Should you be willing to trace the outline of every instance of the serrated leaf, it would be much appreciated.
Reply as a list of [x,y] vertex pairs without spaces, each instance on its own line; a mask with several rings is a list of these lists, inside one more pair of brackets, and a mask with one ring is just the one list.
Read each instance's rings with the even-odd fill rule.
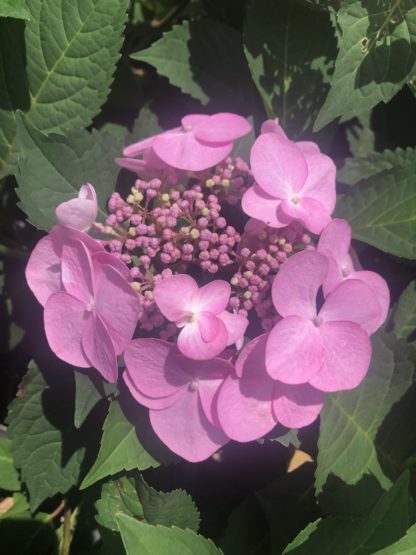
[[406,535],[399,540],[393,544],[385,548],[374,553],[374,555],[412,555],[415,549],[416,543],[416,523],[407,530]]
[[151,467],[155,467],[160,464],[148,453],[140,442],[136,432],[135,426],[127,419],[122,410],[118,401],[112,401],[110,405],[107,417],[104,423],[100,449],[96,460],[93,466],[85,477],[80,487],[83,489],[88,487],[104,477],[110,476],[124,470],[128,471],[134,469],[144,470]]
[[147,522],[154,525],[175,526],[179,528],[188,529],[198,532],[200,521],[199,512],[194,503],[190,495],[185,491],[179,489],[167,492],[158,491],[147,484],[140,475],[137,483],[139,495],[143,508],[144,516]]
[[28,221],[39,228],[47,230],[56,223],[55,208],[60,203],[76,197],[82,184],[90,182],[96,189],[100,209],[99,216],[103,220],[106,215],[106,202],[114,190],[116,178],[119,169],[112,159],[120,153],[122,141],[108,134],[94,130],[90,133],[85,130],[71,136],[45,135],[30,125],[21,114],[18,118],[18,139],[21,150],[19,161],[19,171],[17,176],[18,186],[17,193],[20,198],[19,206],[28,216]]
[[26,5],[26,0],[0,0],[0,17],[8,17],[20,19],[29,19],[30,15],[28,9]]
[[411,163],[404,167],[396,166],[391,171],[386,171],[358,184],[347,194],[340,198],[337,205],[336,217],[347,219],[351,225],[354,238],[374,246],[386,252],[402,257],[412,259],[416,258],[416,163]]
[[130,137],[132,141],[139,141],[162,132],[162,129],[158,122],[158,119],[155,113],[151,111],[147,105],[141,108],[140,112],[133,125],[133,128]]
[[[353,122],[346,130],[347,139],[350,151],[354,157],[364,157],[371,153],[373,153],[375,149],[375,134],[371,127],[371,110],[370,110],[357,115],[356,122]],[[350,160],[355,160],[347,158],[346,163]],[[344,182],[340,180],[338,174],[338,181]]]
[[13,462],[13,458],[11,450],[11,441],[8,439],[0,439],[0,488],[9,491],[20,491],[20,482],[18,473],[15,468]]
[[223,24],[208,20],[184,22],[180,25],[176,25],[149,48],[130,55],[133,59],[147,63],[155,67],[158,73],[168,78],[171,84],[178,87],[185,93],[205,104],[212,99],[219,101],[231,111],[238,111],[243,107],[251,107],[253,100],[253,87],[243,52],[242,39],[240,34],[234,29]]
[[416,281],[412,281],[407,287],[401,295],[394,313],[393,319],[394,325],[394,332],[397,337],[406,339],[414,333],[416,329]]
[[27,484],[30,495],[30,504],[32,512],[47,498],[59,493],[64,493],[78,482],[81,465],[84,455],[84,449],[77,446],[73,440],[75,430],[71,427],[72,419],[72,409],[68,389],[58,391],[49,387],[44,377],[35,364],[31,362],[27,373],[21,382],[18,397],[11,403],[8,418],[8,435],[11,441],[11,448],[15,466],[21,470],[21,480]]
[[262,97],[269,117],[279,117],[284,128],[289,131],[289,136],[300,135],[304,131],[312,127],[318,108],[323,101],[329,88],[329,73],[332,68],[331,56],[335,51],[336,44],[329,19],[324,13],[313,12],[291,0],[255,0],[248,11],[244,29],[244,39],[245,51],[253,79]]
[[103,484],[101,492],[101,497],[96,503],[97,512],[96,519],[99,524],[113,531],[118,531],[118,527],[115,518],[116,513],[124,513],[134,517],[144,518],[142,505],[139,499],[134,480],[123,476],[121,479]]
[[175,527],[155,526],[141,522],[129,516],[119,513],[116,518],[127,555],[137,555],[138,551],[142,555],[213,555],[219,555],[222,553],[210,540],[198,535],[190,530],[184,530]]
[[383,487],[388,487],[391,481],[384,473],[380,464],[376,437],[382,422],[393,406],[404,394],[412,383],[412,365],[404,365],[394,369],[394,353],[385,346],[379,337],[373,337],[373,352],[371,365],[367,375],[359,387],[351,391],[336,393],[327,396],[321,416],[320,435],[318,443],[318,453],[316,475],[316,491],[320,493],[329,476],[333,475],[349,486],[357,483],[363,475],[372,473]]
[[392,1],[368,0],[364,3],[360,0],[349,0],[339,10],[337,19],[342,31],[342,38],[329,93],[315,123],[315,129],[318,130],[337,117],[342,116],[342,122],[358,114],[364,109],[370,109],[381,101],[388,102],[414,74],[416,58],[416,6],[414,0],[398,0]]
[[75,405],[74,424],[76,428],[80,428],[91,411],[103,397],[102,393],[98,390],[96,385],[87,374],[85,374],[80,371],[75,371]]

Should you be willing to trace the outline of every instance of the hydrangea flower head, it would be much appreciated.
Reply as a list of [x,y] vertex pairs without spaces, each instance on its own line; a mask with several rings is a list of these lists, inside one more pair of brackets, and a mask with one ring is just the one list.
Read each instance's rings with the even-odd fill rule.
[[178,274],[165,279],[157,284],[154,290],[154,296],[156,303],[163,315],[181,329],[178,339],[178,348],[186,356],[192,359],[203,360],[212,358],[220,354],[226,346],[235,343],[243,336],[248,324],[247,319],[243,316],[226,312],[231,292],[230,284],[222,280],[215,280],[199,288],[195,280],[188,275]]
[[55,212],[57,220],[60,225],[74,228],[83,231],[88,231],[97,218],[97,198],[95,190],[91,184],[88,183],[81,186],[78,197],[62,203],[56,208]]
[[149,408],[150,422],[156,434],[171,450],[188,461],[195,462],[204,460],[229,441],[219,425],[215,407],[216,393],[226,377],[233,369],[232,365],[224,359],[216,358],[198,363],[183,356],[173,344],[157,339],[138,339],[131,341],[125,352],[126,371],[122,375],[133,397],[140,403]]
[[251,166],[255,183],[245,194],[242,200],[242,208],[248,215],[276,228],[287,226],[292,220],[298,220],[309,230],[314,233],[320,233],[329,222],[335,206],[335,177],[336,169],[332,160],[321,152],[315,143],[306,141],[296,142],[289,140],[276,122],[266,122],[263,126],[263,132],[256,141],[251,151]]

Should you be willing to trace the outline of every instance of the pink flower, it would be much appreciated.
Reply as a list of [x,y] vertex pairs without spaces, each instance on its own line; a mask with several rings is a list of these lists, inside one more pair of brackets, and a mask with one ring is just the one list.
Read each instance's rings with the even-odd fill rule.
[[327,274],[329,264],[327,258],[315,251],[302,251],[289,258],[281,268],[273,283],[272,290],[273,304],[282,318],[270,332],[266,347],[266,370],[272,378],[287,384],[302,384],[307,383],[320,390],[328,392],[355,388],[367,373],[371,357],[371,345],[368,336],[375,331],[379,325],[381,308],[373,289],[360,280],[353,279],[345,281],[336,287],[327,297],[321,309],[317,313],[316,300],[317,293]]
[[242,442],[251,441],[262,437],[271,430],[279,423],[289,428],[299,428],[307,425],[314,421],[320,412],[323,405],[324,394],[308,384],[294,385],[289,385],[272,379],[266,371],[265,362],[265,354],[267,335],[261,335],[248,343],[241,352],[236,362],[235,369],[235,375],[229,375],[219,389],[217,404],[217,412],[220,423],[225,433],[232,439]]
[[112,266],[106,263],[106,258],[94,260],[84,243],[77,239],[68,240],[62,247],[61,262],[61,278],[62,290],[52,293],[46,302],[44,314],[44,322],[47,339],[53,352],[64,361],[79,367],[94,367],[110,382],[116,381],[118,372],[117,356],[123,352],[134,332],[139,314],[139,301],[136,294],[126,279]]
[[275,121],[270,120],[263,125],[263,133],[256,141],[251,151],[251,169],[256,182],[244,195],[242,201],[243,210],[249,215],[275,228],[284,227],[294,220],[298,220],[313,233],[319,233],[329,222],[335,206],[335,165],[329,157],[321,153],[317,145],[312,142],[294,142],[289,140]]
[[230,284],[222,280],[215,280],[198,289],[196,281],[188,275],[181,274],[169,277],[158,283],[154,290],[154,299],[163,315],[182,329],[178,338],[178,348],[186,356],[192,359],[203,360],[212,358],[220,354],[226,346],[234,343],[242,337],[248,325],[247,319],[243,316],[226,311],[231,291]]
[[224,379],[233,368],[229,362],[219,358],[197,363],[183,356],[173,344],[157,339],[138,339],[131,341],[124,355],[126,367],[123,377],[133,397],[140,403],[149,408],[150,422],[156,434],[171,450],[188,461],[195,462],[204,460],[229,441],[219,425],[215,409],[215,400],[216,394]]
[[55,212],[57,220],[60,225],[71,227],[83,231],[87,231],[95,221],[97,216],[97,199],[95,189],[91,184],[87,183],[81,187],[77,198],[62,203],[56,208]]
[[376,294],[380,305],[380,319],[376,327],[381,326],[387,317],[390,301],[390,296],[387,284],[383,278],[377,273],[370,271],[364,271],[354,268],[354,264],[351,255],[351,228],[345,220],[335,219],[327,225],[321,234],[317,247],[317,251],[327,257],[329,262],[328,271],[327,275],[323,283],[323,292],[325,297],[336,287],[345,280],[352,279],[357,279],[362,281],[372,288]]
[[[153,166],[158,161],[180,170],[193,171],[201,171],[216,165],[225,159],[230,153],[233,147],[233,141],[247,134],[252,129],[246,119],[238,115],[229,113],[218,113],[214,115],[190,114],[181,119],[182,126],[165,132],[128,146],[123,151],[124,156],[129,157],[143,155],[143,161],[147,166],[150,162]],[[123,159],[116,159],[117,163],[135,171],[137,167],[129,162],[122,162]]]

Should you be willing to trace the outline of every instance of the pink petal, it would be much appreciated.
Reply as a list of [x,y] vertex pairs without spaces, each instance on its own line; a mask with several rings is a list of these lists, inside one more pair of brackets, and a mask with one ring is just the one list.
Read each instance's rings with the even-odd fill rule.
[[292,200],[286,200],[282,201],[279,207],[278,216],[280,219],[285,216],[294,220],[299,220],[310,231],[314,233],[319,234],[322,230],[331,220],[329,212],[326,209],[321,202],[312,198],[298,198],[295,204]]
[[95,368],[105,379],[111,383],[116,382],[118,375],[118,368],[116,355],[112,341],[108,331],[104,323],[98,315],[92,312],[92,317],[87,319],[82,333],[82,346],[86,356],[89,361],[91,366]]
[[351,238],[351,229],[348,223],[344,220],[338,219],[334,219],[324,228],[320,236],[319,242],[317,246],[317,251],[330,259],[328,273],[323,284],[323,289],[325,297],[354,270],[351,259],[348,253],[350,248]]
[[322,324],[319,328],[325,350],[324,363],[320,372],[309,381],[312,386],[326,392],[352,389],[359,385],[366,374],[371,360],[371,344],[368,335],[357,324],[350,322],[330,322]]
[[205,114],[190,114],[185,116],[181,119],[182,129],[186,131],[190,131],[194,129],[194,127],[204,122],[209,121],[210,117],[209,115]]
[[228,345],[231,345],[237,342],[244,337],[244,334],[247,328],[249,323],[247,318],[239,314],[234,314],[225,310],[219,314],[218,313],[218,318],[221,319],[224,324],[227,331],[228,337]]
[[233,365],[222,359],[217,358],[207,361],[202,361],[198,366],[198,371],[199,377],[197,380],[197,386],[202,408],[208,420],[215,426],[220,427],[217,414],[216,403],[218,391],[227,376],[233,372]]
[[280,383],[275,383],[273,405],[273,409],[274,415],[278,422],[284,426],[290,428],[300,428],[311,424],[318,416],[323,406],[324,398],[324,394],[320,391],[312,387],[308,384],[296,385],[288,385]]
[[251,126],[247,120],[243,117],[232,113],[218,113],[209,117],[208,119],[201,122],[196,125],[193,130],[195,137],[199,140],[211,143],[221,143],[230,142],[243,136],[250,132]]
[[50,296],[45,306],[44,317],[45,332],[50,347],[57,357],[64,361],[79,367],[85,368],[91,366],[82,347],[81,338],[88,316],[85,310],[85,304],[64,291],[54,293]]
[[127,146],[123,150],[123,156],[129,157],[133,157],[142,154],[143,152],[151,147],[154,140],[155,136],[152,136]]
[[121,167],[137,173],[139,176],[148,169],[148,164],[143,160],[131,158],[126,158],[118,157],[114,159],[115,163]]
[[192,131],[186,132],[181,131],[166,133],[155,138],[152,146],[158,157],[174,168],[191,171],[199,171],[207,169],[221,162],[231,153],[233,142],[204,144],[196,139]]
[[93,253],[92,258],[94,272],[99,273],[102,265],[108,265],[112,267],[121,275],[127,280],[131,280],[129,270],[126,264],[122,260],[111,253],[104,251]]
[[252,377],[257,379],[258,375],[267,375],[265,363],[265,352],[268,334],[263,334],[258,336],[245,345],[241,351],[235,363],[235,372],[238,377],[246,377],[244,378]]
[[122,353],[126,347],[134,332],[137,324],[140,312],[140,303],[136,293],[128,281],[116,270],[111,266],[105,264],[101,266],[96,285],[95,304],[96,310],[104,322],[110,335],[117,355]]
[[300,149],[292,142],[275,133],[268,133],[259,136],[252,147],[251,154],[251,166],[254,178],[260,187],[268,194],[278,199],[289,198],[303,187],[308,174],[308,167],[304,157]]
[[377,273],[370,271],[357,271],[351,273],[349,277],[352,279],[357,279],[364,282],[366,284],[375,292],[381,309],[380,312],[379,320],[374,323],[375,329],[378,329],[384,322],[386,320],[390,305],[390,294],[388,286],[385,280]]
[[83,243],[77,240],[73,240],[63,245],[62,252],[62,256],[61,275],[62,283],[66,291],[71,295],[84,303],[88,303],[92,301],[94,295],[93,274],[91,257],[89,252]]
[[377,328],[379,324],[382,310],[376,294],[369,286],[362,281],[355,279],[346,280],[335,288],[328,296],[319,314],[319,318],[325,322],[342,321],[353,322],[359,325],[369,334],[373,333]]
[[204,340],[201,334],[199,326],[197,322],[193,322],[188,324],[183,327],[179,335],[177,344],[180,351],[186,356],[195,360],[203,360],[210,359],[217,356],[224,350],[227,345],[228,339],[228,335],[225,327],[222,321],[217,318],[218,332],[212,341],[208,342]]
[[200,334],[205,342],[212,342],[216,337],[219,331],[219,318],[210,312],[204,311],[198,314],[197,322]]
[[182,358],[173,344],[159,339],[146,338],[132,340],[129,344],[124,354],[124,359],[131,383],[145,396],[153,398],[160,398],[167,397],[183,390],[191,380],[190,376],[184,372],[181,366]]
[[32,252],[27,265],[25,273],[26,279],[31,290],[39,302],[44,306],[51,295],[56,292],[62,289],[61,278],[61,261],[54,247],[52,240],[50,236],[46,236],[39,241]]
[[278,218],[278,208],[281,202],[281,200],[274,198],[263,191],[257,184],[255,184],[245,192],[242,198],[242,208],[245,213],[250,216],[265,223],[271,227],[278,228],[288,226],[289,220],[286,216],[283,221]]
[[179,389],[171,395],[164,397],[150,397],[145,395],[136,387],[135,383],[128,370],[123,373],[123,378],[130,392],[134,399],[142,405],[148,408],[161,409],[167,408],[176,402],[183,394],[183,389]]
[[323,363],[324,351],[318,328],[309,320],[296,316],[288,316],[276,324],[269,334],[266,345],[265,360],[267,372],[274,379],[289,384],[301,384],[307,382],[320,371]]
[[178,274],[162,280],[157,284],[153,292],[155,301],[159,309],[166,318],[171,321],[177,321],[183,318],[186,314],[190,312],[191,301],[192,295],[197,291],[198,286],[195,280],[190,276],[183,274]]
[[97,216],[97,199],[94,187],[90,184],[86,184],[81,187],[78,198],[72,199],[57,206],[55,212],[57,220],[60,225],[67,226],[83,231],[87,231],[95,221]]
[[261,129],[261,134],[270,133],[275,133],[282,139],[290,140],[287,137],[287,136],[278,122],[278,118],[274,118],[276,119],[271,119],[267,120],[262,124]]
[[292,256],[283,264],[274,280],[272,287],[272,292],[273,304],[281,316],[297,315],[312,319],[316,316],[316,297],[318,290],[324,279],[327,271],[328,265],[327,259],[315,251],[310,251],[304,250]]
[[224,311],[227,306],[231,292],[231,287],[229,283],[223,280],[215,280],[197,289],[192,295],[190,308],[192,312],[197,313],[201,311],[208,311],[214,314],[218,314],[223,311]]
[[202,409],[197,391],[187,390],[175,404],[163,410],[150,410],[150,419],[152,427],[158,436],[174,453],[191,462],[198,462],[206,459],[230,440],[222,431],[211,424],[206,417]]
[[73,228],[62,226],[54,226],[49,233],[58,256],[62,256],[62,246],[73,240],[78,240],[82,242],[90,253],[104,251],[104,248],[100,242],[83,232]]

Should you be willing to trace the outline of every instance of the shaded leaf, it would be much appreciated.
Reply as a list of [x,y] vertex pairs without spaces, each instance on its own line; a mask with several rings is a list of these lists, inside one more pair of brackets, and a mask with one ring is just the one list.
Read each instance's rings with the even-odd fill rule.
[[394,313],[393,319],[394,323],[394,332],[397,337],[407,339],[415,332],[416,328],[416,281],[412,281],[407,287],[401,295]]
[[18,473],[15,468],[13,462],[13,458],[11,450],[11,441],[8,439],[0,439],[0,488],[9,491],[20,491],[20,482]]
[[411,555],[415,548],[416,542],[416,523],[407,530],[406,535],[399,540],[393,544],[381,550],[377,551],[374,555]]
[[30,15],[28,9],[26,5],[26,0],[0,0],[0,17],[8,17],[20,19],[29,19]]
[[126,477],[123,477],[118,480],[103,484],[101,492],[101,497],[96,503],[97,512],[96,519],[99,524],[113,531],[118,531],[118,527],[115,519],[115,515],[122,512],[131,516],[143,518],[143,508],[138,496],[134,480]]
[[74,424],[76,428],[80,428],[91,411],[103,397],[103,396],[95,384],[88,375],[80,371],[75,371],[75,405]]

